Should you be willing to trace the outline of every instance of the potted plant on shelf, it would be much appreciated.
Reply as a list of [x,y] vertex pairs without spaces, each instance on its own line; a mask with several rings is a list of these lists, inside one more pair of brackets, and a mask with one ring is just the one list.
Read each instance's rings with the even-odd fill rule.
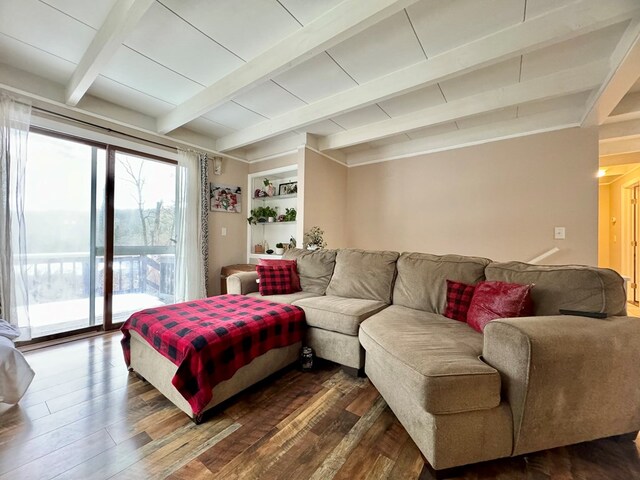
[[315,250],[326,247],[327,245],[323,238],[324,231],[317,226],[313,226],[309,231],[304,234],[304,243],[308,251],[309,250]]
[[275,187],[272,183],[267,177],[263,181],[267,195],[271,197],[275,195]]
[[277,216],[277,212],[273,207],[267,206],[262,207],[258,207],[251,210],[251,216],[247,218],[248,223],[254,225],[257,223],[273,222]]
[[292,222],[296,220],[297,212],[295,208],[286,208],[283,221]]
[[284,245],[281,243],[276,243],[275,248],[275,254],[280,255],[282,255],[284,252]]

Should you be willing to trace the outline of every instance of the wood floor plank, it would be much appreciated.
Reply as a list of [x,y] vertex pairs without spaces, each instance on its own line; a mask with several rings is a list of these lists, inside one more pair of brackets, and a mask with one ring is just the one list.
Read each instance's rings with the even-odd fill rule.
[[0,480],[13,480],[17,479],[26,480],[38,479],[39,480],[46,480],[51,479],[81,463],[88,459],[93,457],[115,445],[115,444],[104,429],[95,433],[26,464],[16,469],[10,471],[0,476]]
[[[292,368],[284,370],[233,398],[211,414],[203,424],[197,426],[149,384],[128,373],[123,363],[120,343],[121,333],[117,333],[28,352],[37,375],[21,406],[0,405],[0,479],[29,480],[33,478],[80,479],[84,480],[170,478],[175,480],[210,479],[284,479],[288,480],[327,479],[408,479],[429,478],[421,452],[367,379],[347,376],[337,365],[319,361],[311,372],[302,372]],[[612,439],[596,441],[462,467],[457,478],[461,480],[563,480],[640,479],[640,450],[638,443]]]

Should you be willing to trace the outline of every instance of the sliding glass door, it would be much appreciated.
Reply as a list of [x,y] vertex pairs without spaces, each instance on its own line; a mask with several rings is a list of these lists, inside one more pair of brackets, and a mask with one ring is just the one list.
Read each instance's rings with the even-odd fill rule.
[[131,313],[145,308],[172,303],[174,298],[175,232],[174,224],[176,192],[176,165],[133,154],[117,151],[115,155],[114,220],[113,287],[112,323],[124,322]]
[[130,314],[141,309],[174,302],[174,297],[176,165],[170,161],[40,131],[29,133],[25,207],[27,246],[28,309],[33,339],[84,329],[111,328],[127,319]]
[[33,338],[94,326],[102,317],[103,301],[97,294],[96,261],[95,251],[97,226],[96,207],[98,172],[105,169],[105,149],[96,146],[67,139],[31,132],[29,136],[26,178],[25,213],[27,249],[27,276],[29,300],[29,314]]

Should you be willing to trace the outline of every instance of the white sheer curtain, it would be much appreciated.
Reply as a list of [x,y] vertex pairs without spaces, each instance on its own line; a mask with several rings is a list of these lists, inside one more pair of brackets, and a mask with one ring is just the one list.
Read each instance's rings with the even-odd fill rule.
[[206,297],[206,253],[202,247],[206,234],[202,220],[207,212],[203,211],[202,192],[201,161],[206,161],[206,155],[191,151],[178,150],[176,217],[176,265],[175,302],[187,301]]
[[26,250],[26,231],[24,214],[25,182],[27,155],[27,143],[31,113],[31,106],[17,101],[3,92],[0,96],[0,316],[11,324],[20,328],[21,334],[20,340],[30,339],[30,330],[28,308],[28,302]]

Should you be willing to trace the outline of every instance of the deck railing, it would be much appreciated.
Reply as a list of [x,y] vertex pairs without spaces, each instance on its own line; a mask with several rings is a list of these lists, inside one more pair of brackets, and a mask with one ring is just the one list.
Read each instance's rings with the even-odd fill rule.
[[[30,304],[46,303],[54,301],[70,300],[88,297],[90,293],[91,259],[89,252],[75,252],[71,253],[49,253],[27,254],[27,272],[30,300]],[[154,295],[162,299],[169,299],[174,295],[175,248],[171,246],[129,246],[115,248],[113,263],[113,294],[143,293]],[[104,249],[98,248],[96,252],[95,286],[97,297],[104,294]]]

